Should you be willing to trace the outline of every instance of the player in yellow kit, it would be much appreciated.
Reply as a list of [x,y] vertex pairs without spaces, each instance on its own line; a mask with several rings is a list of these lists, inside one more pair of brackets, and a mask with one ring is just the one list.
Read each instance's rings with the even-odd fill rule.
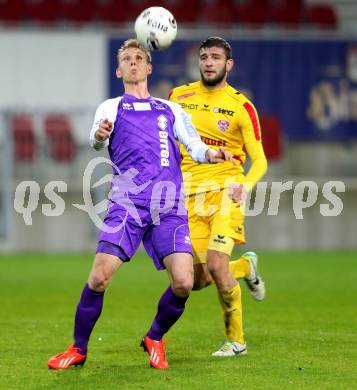
[[[235,243],[245,244],[244,227],[244,216],[241,208],[247,194],[267,171],[267,163],[261,140],[261,131],[258,117],[255,107],[246,97],[226,82],[227,76],[233,66],[232,49],[228,42],[219,37],[211,37],[202,42],[199,51],[199,66],[202,80],[172,89],[169,99],[176,102],[190,115],[203,141],[212,147],[218,148],[222,146],[234,156],[236,165],[229,162],[213,165],[201,165],[194,162],[185,150],[181,149],[183,158],[181,166],[184,176],[191,236],[195,258],[194,270],[195,280],[194,289],[201,289],[215,282],[223,312],[226,340],[222,346],[213,356],[234,356],[247,354],[247,348],[243,333],[241,296],[240,287],[236,279],[244,278],[253,297],[258,300],[264,299],[265,295],[264,283],[257,273],[257,255],[253,252],[247,252],[237,261],[229,261]],[[246,152],[251,160],[251,167],[245,176],[243,166],[246,159]]]

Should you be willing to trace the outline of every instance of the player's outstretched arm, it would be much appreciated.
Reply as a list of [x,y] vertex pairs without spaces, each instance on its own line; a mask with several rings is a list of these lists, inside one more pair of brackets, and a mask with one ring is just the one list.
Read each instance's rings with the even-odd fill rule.
[[240,126],[243,138],[244,146],[251,161],[251,166],[245,177],[244,184],[245,190],[246,188],[249,192],[265,174],[267,170],[267,162],[262,143],[261,130],[258,115],[255,108],[251,102],[247,101],[243,104],[243,108],[240,113]]
[[267,160],[263,148],[262,144],[257,142],[247,143],[244,145],[246,149],[251,161],[251,166],[245,178],[246,185],[244,186],[249,190],[253,188],[256,184],[265,174],[267,170]]

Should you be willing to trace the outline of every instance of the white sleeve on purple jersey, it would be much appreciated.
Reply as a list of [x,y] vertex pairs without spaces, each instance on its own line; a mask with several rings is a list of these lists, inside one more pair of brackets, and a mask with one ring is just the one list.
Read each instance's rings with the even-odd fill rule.
[[210,149],[201,139],[192,122],[188,114],[183,110],[179,104],[169,101],[161,99],[157,99],[164,102],[169,105],[173,112],[175,117],[174,129],[174,133],[177,140],[185,147],[187,151],[190,155],[193,160],[202,163],[206,163],[208,162],[205,156],[208,149]]
[[113,127],[116,118],[118,107],[121,97],[118,97],[113,99],[108,99],[99,105],[96,111],[95,115],[94,120],[90,134],[90,144],[94,149],[99,150],[103,148],[108,146],[109,142],[109,139],[102,141],[98,141],[95,137],[95,132],[99,129],[99,125],[102,120],[107,119],[113,123]]

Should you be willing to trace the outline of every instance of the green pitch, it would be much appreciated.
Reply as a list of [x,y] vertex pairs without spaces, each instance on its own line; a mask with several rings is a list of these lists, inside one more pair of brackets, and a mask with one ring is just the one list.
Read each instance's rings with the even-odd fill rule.
[[140,338],[148,328],[156,310],[156,302],[167,284],[166,272],[156,272],[150,260],[144,255],[138,256],[119,270],[110,289],[106,293],[104,310],[91,338],[88,359],[83,368],[72,368],[62,372],[47,370],[47,359],[52,355],[63,351],[71,341],[74,310],[92,262],[92,255],[0,255],[0,287],[1,291],[0,334],[0,389],[225,389],[275,389],[357,389],[357,252],[304,253],[260,253],[260,271],[267,284],[267,298],[263,303],[254,302],[247,293],[246,286],[242,282],[245,330],[248,346],[248,356],[235,358],[213,358],[209,355],[218,348],[223,340],[223,326],[214,286],[192,294],[184,315],[167,336],[169,371],[158,371],[148,367],[148,358],[139,347]]

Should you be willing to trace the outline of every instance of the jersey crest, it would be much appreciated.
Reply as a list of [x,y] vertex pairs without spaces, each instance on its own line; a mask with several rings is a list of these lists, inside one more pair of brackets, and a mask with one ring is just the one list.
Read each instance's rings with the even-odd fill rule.
[[220,131],[224,132],[228,130],[230,125],[230,122],[226,120],[219,120],[217,123],[218,127]]

